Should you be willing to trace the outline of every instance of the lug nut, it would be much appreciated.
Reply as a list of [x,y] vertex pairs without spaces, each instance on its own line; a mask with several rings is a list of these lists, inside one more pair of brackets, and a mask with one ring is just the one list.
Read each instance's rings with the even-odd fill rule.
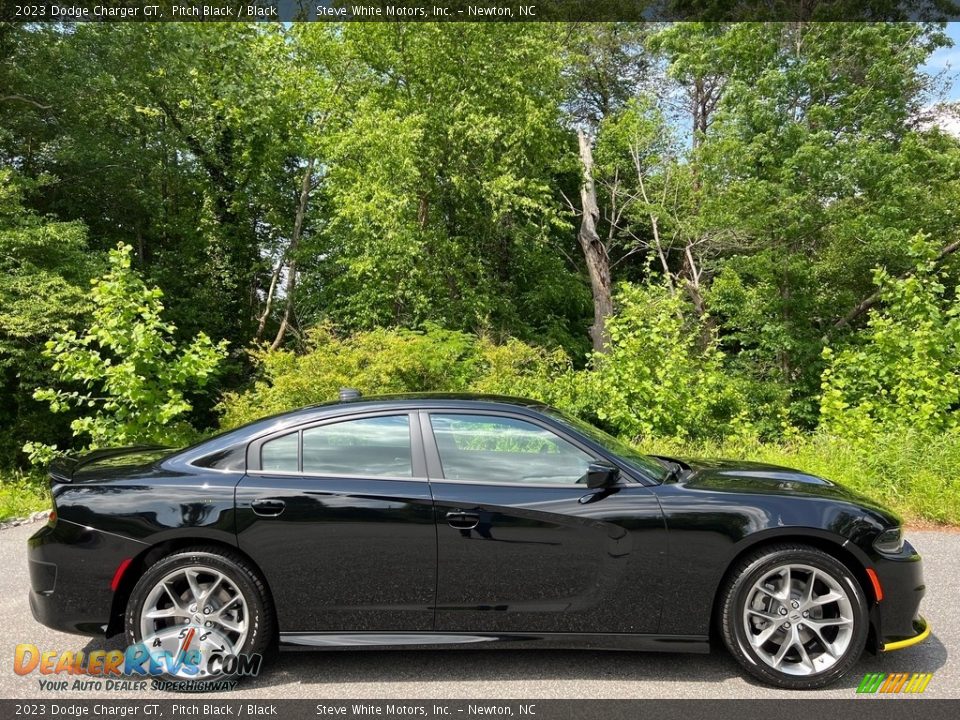
[[210,614],[212,612],[212,608],[209,606],[207,606],[203,609],[203,613],[206,615]]
[[809,613],[808,611],[804,611],[802,614],[803,617],[805,618],[809,617]]
[[787,613],[787,609],[783,607],[781,607],[779,611],[781,615],[786,615]]
[[791,626],[789,622],[785,622],[782,627],[785,629],[789,629]]
[[213,624],[211,621],[207,621],[206,623],[205,621],[205,627],[209,627],[208,628],[213,626]]
[[799,608],[799,604],[797,601],[793,601],[792,604],[793,608],[795,609]]
[[189,609],[190,612],[196,612],[197,610],[197,605],[191,605]]

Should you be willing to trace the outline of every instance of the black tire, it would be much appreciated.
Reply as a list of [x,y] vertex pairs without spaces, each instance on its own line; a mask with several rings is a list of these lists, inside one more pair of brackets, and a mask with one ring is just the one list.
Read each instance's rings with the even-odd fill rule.
[[[269,593],[259,573],[240,555],[217,547],[199,546],[180,550],[159,560],[149,567],[139,579],[129,598],[124,616],[126,641],[132,646],[143,641],[140,622],[143,607],[152,590],[162,578],[181,568],[194,567],[208,568],[223,574],[232,582],[242,595],[247,609],[247,636],[241,646],[235,648],[237,654],[259,654],[266,658],[273,644],[275,632],[273,611]],[[237,679],[237,675],[221,672],[198,678],[204,681],[217,681]],[[164,680],[183,681],[183,677],[164,675]]]
[[[767,546],[749,554],[732,567],[721,590],[720,601],[720,629],[725,645],[733,656],[747,672],[765,683],[776,687],[799,690],[820,688],[837,681],[857,663],[864,649],[869,630],[867,608],[864,592],[856,578],[844,564],[821,550],[808,546],[790,543]],[[749,629],[745,627],[744,614],[753,594],[754,585],[777,568],[786,565],[809,566],[833,579],[847,595],[852,613],[853,624],[846,650],[835,659],[830,658],[820,662],[833,662],[826,670],[803,675],[778,670],[760,655],[748,638]],[[802,648],[794,647],[788,657],[797,657]],[[796,622],[798,634],[805,621],[801,619]],[[769,627],[766,620],[759,620],[760,627]],[[784,663],[787,667],[803,666],[798,659],[796,665]],[[811,647],[816,653],[818,643],[814,640]],[[776,613],[787,611],[778,606]],[[811,636],[810,630],[806,629],[807,637]],[[817,585],[822,579],[811,584]]]

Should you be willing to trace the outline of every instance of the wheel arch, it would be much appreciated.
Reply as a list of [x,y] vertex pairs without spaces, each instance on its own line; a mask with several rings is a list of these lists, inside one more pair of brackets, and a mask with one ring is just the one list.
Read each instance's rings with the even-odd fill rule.
[[721,613],[720,603],[723,589],[729,579],[733,569],[745,555],[770,546],[785,543],[792,543],[809,546],[825,552],[839,561],[849,570],[856,580],[867,602],[868,608],[869,628],[867,647],[874,650],[878,649],[878,635],[875,608],[877,603],[872,584],[867,573],[867,559],[859,548],[842,536],[815,528],[779,528],[757,533],[746,538],[735,547],[735,551],[727,563],[715,587],[711,609],[710,628],[711,641],[720,637],[719,624]]
[[124,631],[124,616],[127,603],[134,588],[147,569],[155,563],[170,554],[189,547],[202,546],[206,548],[220,549],[226,553],[239,556],[255,570],[263,581],[263,585],[268,595],[270,611],[273,615],[273,627],[277,628],[276,610],[271,589],[261,568],[249,555],[236,546],[220,540],[198,537],[183,537],[162,541],[150,546],[133,558],[124,572],[113,596],[109,621],[105,635],[111,637]]

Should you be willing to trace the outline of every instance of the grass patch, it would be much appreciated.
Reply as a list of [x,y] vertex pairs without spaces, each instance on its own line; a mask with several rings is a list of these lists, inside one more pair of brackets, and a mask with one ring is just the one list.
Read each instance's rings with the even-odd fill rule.
[[960,433],[948,434],[931,437],[905,433],[885,435],[856,441],[816,434],[774,443],[764,443],[754,440],[733,439],[720,442],[703,442],[685,443],[667,440],[653,440],[641,444],[642,451],[682,457],[718,457],[759,461],[795,468],[831,480],[874,499],[900,514],[908,522],[960,525]]
[[25,517],[37,511],[50,508],[51,504],[47,481],[45,476],[40,472],[28,473],[23,473],[15,471],[1,471],[0,476],[0,522],[14,518]]

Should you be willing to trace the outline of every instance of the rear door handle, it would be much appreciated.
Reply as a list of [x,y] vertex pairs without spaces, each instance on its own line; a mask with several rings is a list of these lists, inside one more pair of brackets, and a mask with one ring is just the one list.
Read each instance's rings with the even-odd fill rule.
[[473,513],[469,513],[456,511],[457,512],[448,512],[445,517],[450,526],[457,529],[473,529],[479,524],[479,515]]
[[251,507],[254,513],[258,515],[267,517],[280,515],[285,510],[285,501],[273,498],[256,499],[251,503]]

